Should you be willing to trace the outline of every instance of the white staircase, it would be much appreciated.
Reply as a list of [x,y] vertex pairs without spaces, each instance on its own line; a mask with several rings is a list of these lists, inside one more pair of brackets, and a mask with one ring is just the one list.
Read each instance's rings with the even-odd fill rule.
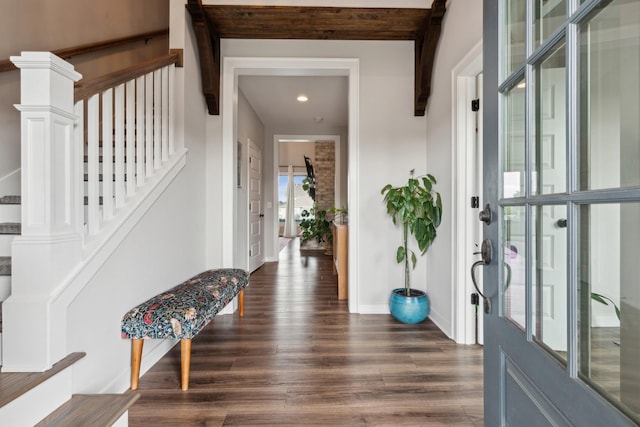
[[[83,357],[84,353],[68,353],[66,308],[80,295],[87,284],[186,163],[186,151],[182,144],[173,142],[173,77],[179,54],[172,54],[108,76],[74,85],[81,77],[70,64],[47,52],[24,52],[11,60],[21,69],[21,104],[16,106],[21,112],[22,139],[21,196],[0,194],[0,294],[2,370],[0,374],[0,425],[87,425],[77,420],[91,420],[91,425],[126,425],[126,410],[137,398],[136,394],[72,395],[75,388],[82,387],[82,379],[74,378],[72,365]],[[16,382],[32,385],[17,390],[6,386]]]

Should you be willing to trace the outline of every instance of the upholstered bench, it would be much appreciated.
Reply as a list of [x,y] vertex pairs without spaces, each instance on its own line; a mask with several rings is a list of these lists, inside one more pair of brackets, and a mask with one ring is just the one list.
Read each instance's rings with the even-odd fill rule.
[[160,294],[135,307],[123,316],[121,324],[122,338],[132,339],[131,370],[131,389],[136,390],[138,386],[143,343],[143,339],[157,339],[172,338],[181,340],[181,390],[188,390],[191,352],[191,341],[212,319],[220,311],[235,297],[239,296],[239,315],[244,316],[244,289],[249,283],[249,273],[241,269],[213,269],[195,276],[179,285]]

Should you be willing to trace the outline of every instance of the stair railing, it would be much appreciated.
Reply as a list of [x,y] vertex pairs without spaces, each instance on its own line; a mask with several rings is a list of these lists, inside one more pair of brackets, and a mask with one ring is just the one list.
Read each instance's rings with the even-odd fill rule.
[[22,235],[15,238],[12,244],[12,294],[3,304],[3,372],[44,371],[67,354],[67,308],[139,219],[185,164],[185,150],[182,138],[173,138],[175,66],[180,66],[181,56],[179,51],[125,70],[77,84],[82,77],[72,65],[49,52],[26,52],[10,59],[21,71],[21,104],[15,107],[21,111],[21,146]]
[[84,178],[86,212],[83,233],[86,242],[100,233],[104,223],[112,220],[115,214],[138,190],[146,184],[176,152],[171,124],[174,65],[181,59],[176,52],[115,73],[109,74],[75,86],[75,113],[79,118],[76,134],[83,142],[86,169]]

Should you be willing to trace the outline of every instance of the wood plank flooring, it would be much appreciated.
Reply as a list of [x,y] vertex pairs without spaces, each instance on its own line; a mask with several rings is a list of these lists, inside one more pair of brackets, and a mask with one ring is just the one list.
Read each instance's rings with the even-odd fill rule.
[[322,255],[300,255],[297,239],[280,252],[280,263],[267,263],[254,273],[245,295],[245,317],[241,318],[236,314],[217,317],[193,340],[190,389],[186,392],[180,391],[180,346],[175,347],[140,379],[140,398],[129,410],[129,426],[439,426],[481,426],[483,422],[482,351],[480,347],[455,345],[430,320],[418,325],[402,325],[387,315],[360,315],[348,313],[347,302],[337,301],[336,278],[332,272],[331,257]]

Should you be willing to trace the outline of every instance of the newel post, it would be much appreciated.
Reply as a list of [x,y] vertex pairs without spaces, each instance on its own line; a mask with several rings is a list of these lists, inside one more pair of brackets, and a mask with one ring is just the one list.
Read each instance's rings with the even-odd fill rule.
[[3,371],[43,371],[66,355],[66,314],[55,307],[54,300],[58,289],[81,260],[82,241],[80,233],[81,219],[82,146],[74,140],[74,128],[77,118],[74,112],[74,83],[82,77],[71,64],[48,52],[22,52],[21,56],[11,57],[11,61],[21,70],[21,103],[15,107],[21,112],[21,129],[22,235],[17,237],[12,244],[12,294],[3,305]]

